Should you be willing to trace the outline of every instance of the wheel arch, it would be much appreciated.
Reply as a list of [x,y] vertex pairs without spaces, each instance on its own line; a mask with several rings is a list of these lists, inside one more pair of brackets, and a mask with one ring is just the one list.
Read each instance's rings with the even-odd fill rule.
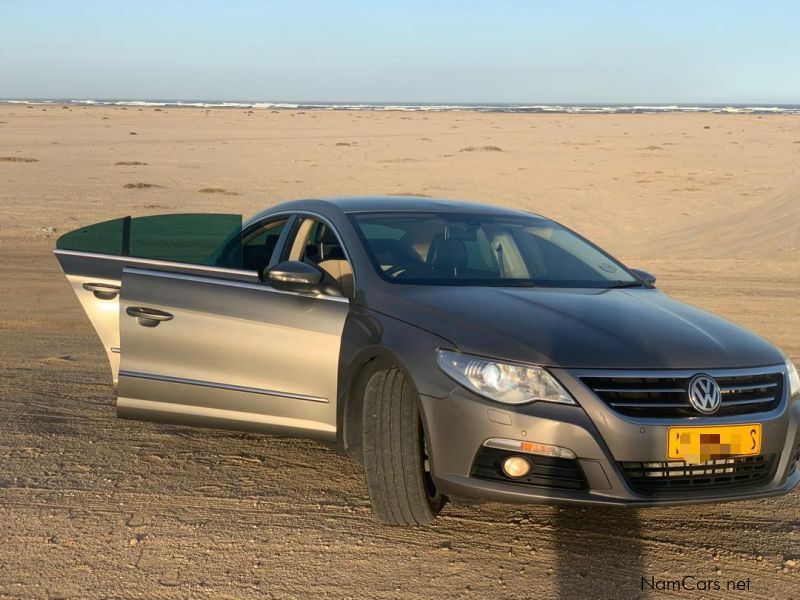
[[408,368],[396,354],[385,348],[377,347],[365,351],[355,361],[350,374],[346,377],[347,385],[339,400],[339,408],[337,418],[340,444],[347,455],[358,463],[363,464],[362,443],[363,423],[362,425],[364,396],[368,382],[374,374],[387,369],[396,368],[401,371],[418,396],[418,391],[413,377]]
[[337,440],[341,449],[349,456],[361,464],[362,426],[362,408],[367,383],[372,375],[379,371],[391,368],[398,368],[410,384],[419,402],[419,395],[446,397],[457,385],[441,371],[436,364],[435,352],[438,347],[455,347],[452,343],[416,326],[366,309],[351,312],[345,325],[340,356],[339,377],[339,390],[337,406]]

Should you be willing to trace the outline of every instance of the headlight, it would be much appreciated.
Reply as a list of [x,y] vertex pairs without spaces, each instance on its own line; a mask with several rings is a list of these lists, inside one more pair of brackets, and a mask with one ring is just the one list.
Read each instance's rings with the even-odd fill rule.
[[447,375],[474,392],[496,401],[511,404],[521,404],[536,401],[543,401],[567,404],[576,404],[565,389],[544,368],[496,361],[450,351],[440,350],[436,353],[438,364]]
[[800,377],[796,368],[790,359],[787,357],[785,364],[788,372],[789,392],[789,397],[791,398],[800,393]]

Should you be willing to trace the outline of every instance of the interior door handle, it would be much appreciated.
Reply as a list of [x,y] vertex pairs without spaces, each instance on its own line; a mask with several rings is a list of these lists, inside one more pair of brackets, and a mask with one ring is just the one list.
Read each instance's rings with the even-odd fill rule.
[[129,316],[137,318],[137,322],[141,325],[147,327],[155,327],[161,322],[173,319],[173,315],[167,312],[156,309],[143,307],[127,307],[126,312]]
[[86,290],[92,292],[96,298],[104,300],[110,300],[118,296],[120,292],[120,286],[111,284],[92,282],[83,283],[82,287]]

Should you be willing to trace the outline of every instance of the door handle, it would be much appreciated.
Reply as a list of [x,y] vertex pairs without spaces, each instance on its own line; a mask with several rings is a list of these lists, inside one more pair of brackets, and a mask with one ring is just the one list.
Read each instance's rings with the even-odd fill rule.
[[173,315],[167,312],[156,309],[143,307],[127,307],[126,312],[129,316],[137,318],[137,322],[141,325],[147,327],[155,327],[161,322],[173,319]]
[[92,292],[96,298],[104,300],[110,300],[118,296],[120,292],[120,286],[111,284],[92,282],[82,283],[82,287],[86,290]]

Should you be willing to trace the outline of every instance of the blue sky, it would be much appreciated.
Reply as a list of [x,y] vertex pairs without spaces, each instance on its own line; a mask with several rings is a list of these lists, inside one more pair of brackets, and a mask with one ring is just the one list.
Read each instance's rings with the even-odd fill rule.
[[440,102],[681,102],[800,103],[800,2],[678,1],[434,1],[236,1],[147,1],[125,2],[0,0],[0,98],[121,98]]

